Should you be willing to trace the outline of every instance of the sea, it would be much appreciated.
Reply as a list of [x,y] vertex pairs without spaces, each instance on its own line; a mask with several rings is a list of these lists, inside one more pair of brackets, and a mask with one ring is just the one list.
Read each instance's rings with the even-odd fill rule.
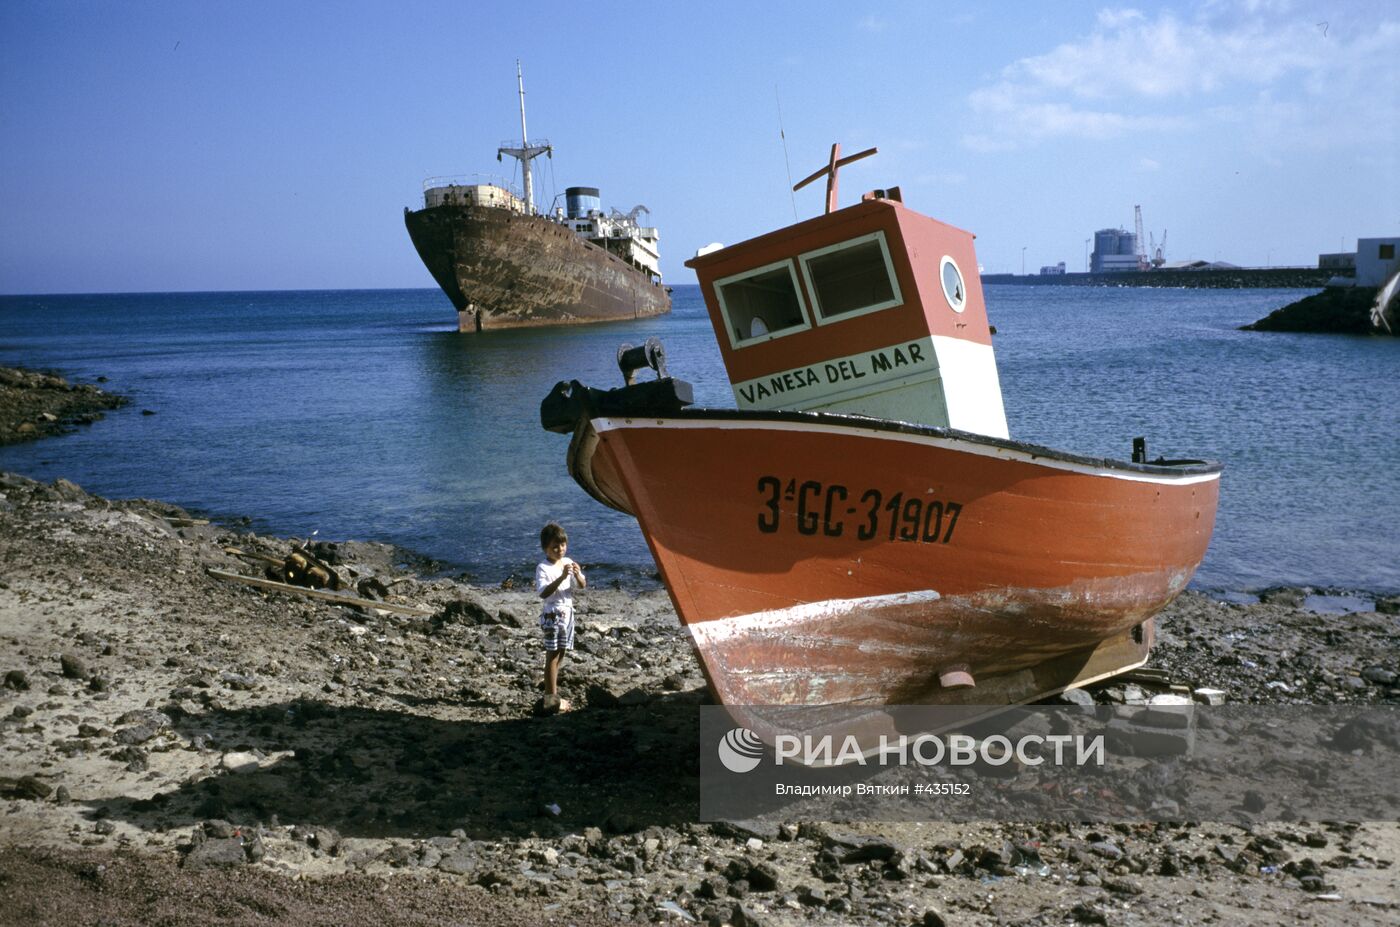
[[[570,328],[459,335],[451,306],[437,289],[0,296],[0,364],[45,369],[131,397],[129,405],[62,437],[0,448],[0,468],[45,481],[63,477],[105,497],[167,500],[235,528],[302,538],[385,541],[439,562],[441,571],[487,585],[533,574],[540,525],[558,519],[570,532],[572,554],[599,580],[637,589],[657,582],[654,564],[634,520],[595,503],[565,472],[566,437],[541,430],[538,405],[557,381],[577,379],[600,388],[619,385],[618,346],[662,338],[672,375],[692,382],[699,404],[730,408],[734,402],[697,286],[680,285],[668,317]],[[1246,332],[1237,329],[1304,295],[1303,291],[989,286],[985,289],[1010,432],[1016,438],[1075,453],[1129,459],[1134,437],[1145,436],[1149,456],[1218,458],[1225,465],[1215,535],[1192,586],[1227,598],[1281,585],[1376,594],[1400,592],[1400,338]]]

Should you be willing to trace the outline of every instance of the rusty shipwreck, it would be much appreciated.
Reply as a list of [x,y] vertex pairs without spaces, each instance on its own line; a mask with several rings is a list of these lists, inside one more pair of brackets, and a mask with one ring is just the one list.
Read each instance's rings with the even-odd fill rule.
[[521,119],[521,141],[502,143],[496,158],[512,157],[520,162],[522,189],[518,191],[504,180],[431,178],[425,182],[422,208],[404,210],[408,234],[427,269],[457,310],[459,331],[470,332],[509,328],[578,324],[645,317],[670,312],[670,295],[660,278],[657,228],[640,222],[647,209],[640,205],[628,212],[602,211],[599,189],[592,187],[569,187],[565,193],[565,204],[542,213],[535,208],[532,161],[542,155],[552,158],[554,148],[544,139],[530,140],[526,129],[523,76],[517,64]]
[[[724,705],[880,706],[894,704],[1004,705],[1028,701],[1139,666],[1153,642],[1152,616],[1184,589],[1206,552],[1215,519],[1221,466],[1205,460],[1100,459],[1010,439],[971,234],[906,208],[897,188],[874,191],[838,210],[836,176],[843,160],[836,145],[826,168],[828,190],[826,214],[692,259],[738,408],[694,409],[688,385],[667,375],[664,352],[657,343],[620,353],[628,385],[610,391],[561,382],[540,407],[545,428],[571,434],[568,472],[597,501],[636,516],[714,694]],[[658,377],[634,383],[633,368],[656,367]]]

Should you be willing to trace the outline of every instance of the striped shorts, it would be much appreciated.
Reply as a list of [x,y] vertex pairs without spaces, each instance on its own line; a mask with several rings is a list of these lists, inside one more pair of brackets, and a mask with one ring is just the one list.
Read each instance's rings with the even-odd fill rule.
[[549,652],[574,649],[575,624],[572,612],[563,613],[559,612],[547,612],[540,616],[540,626],[544,640],[545,650]]

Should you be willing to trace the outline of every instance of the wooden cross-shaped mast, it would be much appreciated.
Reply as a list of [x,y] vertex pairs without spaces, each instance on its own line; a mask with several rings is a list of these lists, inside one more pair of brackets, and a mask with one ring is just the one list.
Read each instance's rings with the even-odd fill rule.
[[853,162],[877,153],[878,148],[871,148],[845,158],[840,157],[841,146],[839,142],[832,145],[828,164],[793,186],[794,192],[824,175],[827,177],[827,195],[825,212],[829,214],[837,208],[838,183],[837,174],[839,168]]

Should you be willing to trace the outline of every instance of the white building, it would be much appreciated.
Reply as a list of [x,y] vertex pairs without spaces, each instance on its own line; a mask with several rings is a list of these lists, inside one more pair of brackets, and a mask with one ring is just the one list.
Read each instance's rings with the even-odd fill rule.
[[1379,287],[1400,270],[1400,257],[1396,256],[1400,249],[1400,237],[1359,239],[1355,260],[1356,276],[1356,285],[1363,287]]

